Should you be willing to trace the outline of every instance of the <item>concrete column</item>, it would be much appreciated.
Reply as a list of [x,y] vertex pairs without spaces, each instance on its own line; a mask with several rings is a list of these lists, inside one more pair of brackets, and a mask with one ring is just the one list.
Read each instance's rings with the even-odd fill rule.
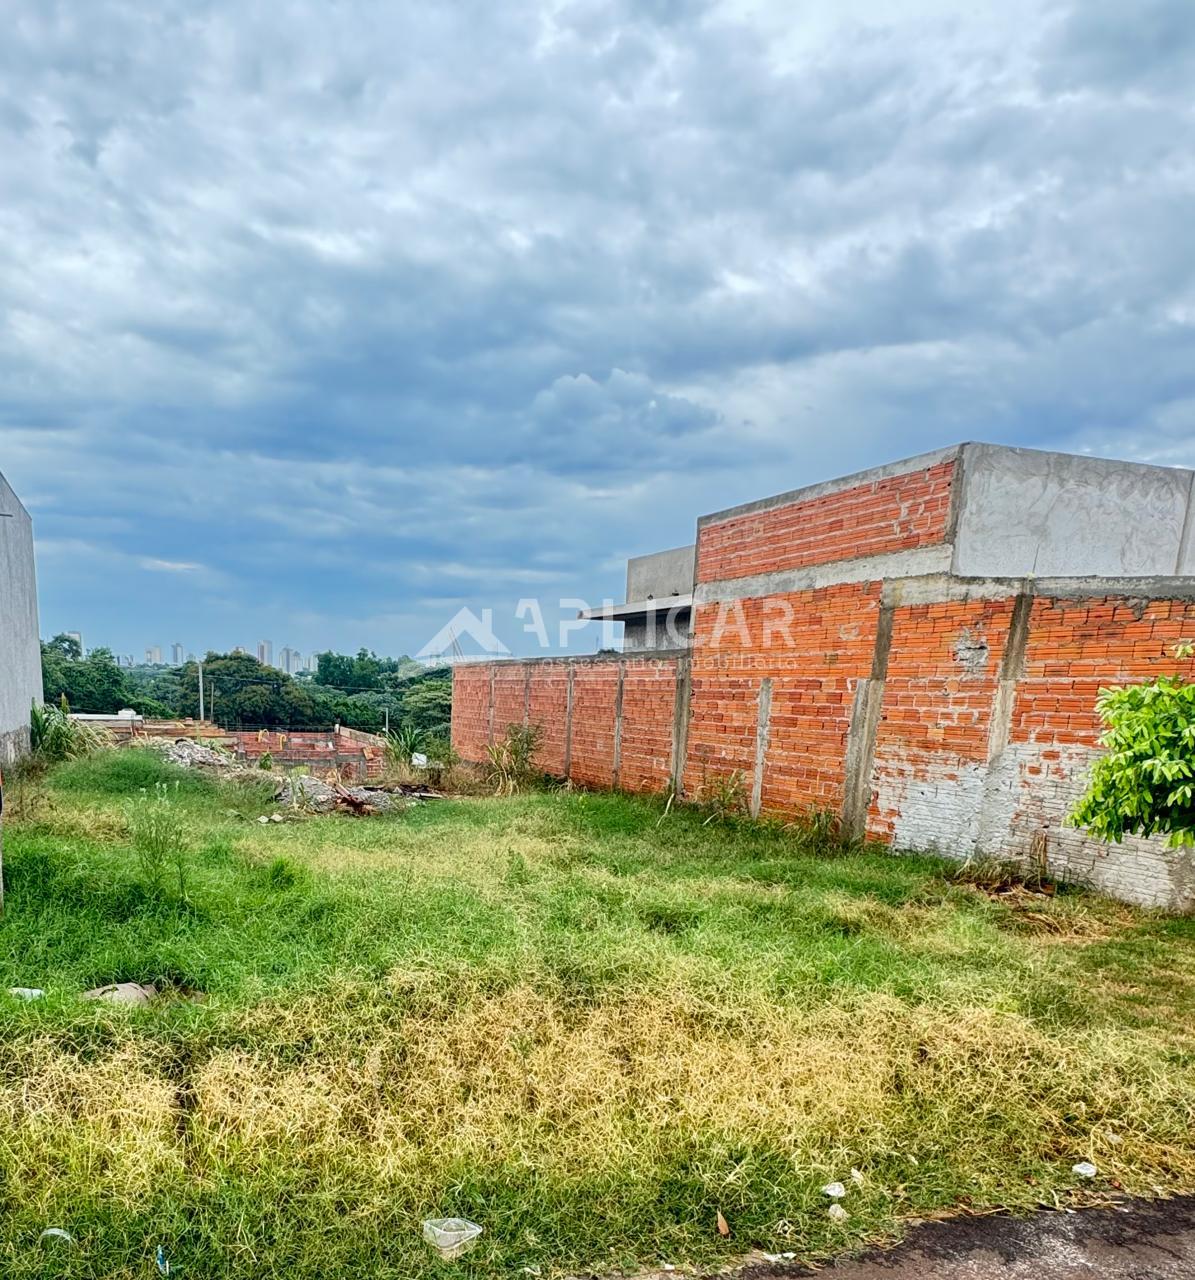
[[565,723],[565,737],[563,771],[565,778],[571,778],[572,733],[574,698],[574,687],[575,667],[571,661],[568,665]]
[[615,705],[612,780],[612,787],[616,790],[620,787],[624,688],[626,664],[621,658],[618,662],[618,676]]
[[892,635],[895,605],[886,597],[879,614],[870,677],[859,680],[854,696],[844,764],[844,793],[842,817],[844,835],[851,840],[864,837],[871,796],[871,781],[878,725],[881,714]]
[[761,682],[758,697],[756,738],[753,780],[750,802],[750,814],[754,819],[760,815],[763,782],[766,766],[766,760],[770,723],[770,715],[772,699],[772,679],[766,676]]
[[530,721],[530,703],[531,681],[532,668],[530,663],[526,663],[524,670],[524,716],[523,723],[525,727],[529,725]]
[[495,690],[495,671],[494,664],[489,664],[487,742],[492,745],[494,741]]
[[675,682],[675,694],[672,739],[672,761],[671,765],[674,794],[679,798],[683,793],[683,780],[687,754],[687,739],[690,716],[691,690],[691,657],[685,656],[677,659]]
[[1004,648],[989,726],[988,759],[989,766],[1003,752],[1008,743],[1017,683],[1023,673],[1033,598],[1029,592],[1021,592],[1015,599],[1008,636]]

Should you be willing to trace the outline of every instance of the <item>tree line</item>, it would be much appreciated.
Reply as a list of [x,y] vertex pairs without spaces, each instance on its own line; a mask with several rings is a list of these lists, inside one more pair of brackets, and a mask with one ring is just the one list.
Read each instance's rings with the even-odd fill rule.
[[[384,658],[362,648],[356,655],[319,654],[317,672],[296,677],[263,665],[252,654],[208,652],[202,663],[207,717],[228,728],[318,729],[338,723],[373,733],[406,724],[435,739],[450,737],[451,673],[447,667],[428,668],[408,657]],[[46,701],[57,703],[64,695],[72,711],[111,714],[128,707],[150,718],[197,717],[199,713],[199,666],[193,661],[179,667],[146,666],[120,667],[110,649],[97,648],[84,655],[74,637],[58,635],[42,643],[43,693]]]

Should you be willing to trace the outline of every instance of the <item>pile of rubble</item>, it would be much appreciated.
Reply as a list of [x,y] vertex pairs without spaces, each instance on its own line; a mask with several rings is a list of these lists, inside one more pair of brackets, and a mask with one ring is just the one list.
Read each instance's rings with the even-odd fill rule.
[[407,804],[441,797],[440,793],[419,784],[401,784],[383,787],[347,785],[305,774],[286,774],[263,770],[242,763],[229,753],[189,739],[181,738],[174,740],[160,739],[147,744],[162,751],[166,759],[180,767],[219,771],[222,777],[229,780],[244,779],[274,783],[274,800],[278,805],[308,813],[327,813],[337,811],[366,815],[402,808]]
[[164,755],[167,760],[185,768],[202,767],[207,768],[230,769],[236,767],[237,763],[229,754],[189,739],[179,738],[165,748]]
[[282,778],[274,799],[280,805],[297,807],[310,812],[325,813],[340,809],[361,813],[388,811],[401,805],[401,799],[388,791],[375,788],[330,783],[309,775],[295,775],[288,778]]

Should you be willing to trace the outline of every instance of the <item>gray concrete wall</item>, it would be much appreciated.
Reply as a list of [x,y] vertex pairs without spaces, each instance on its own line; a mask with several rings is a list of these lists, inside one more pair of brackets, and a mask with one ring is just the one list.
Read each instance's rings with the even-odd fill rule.
[[28,749],[30,709],[33,700],[41,701],[42,682],[32,521],[4,477],[0,474],[0,763],[9,762]]
[[660,599],[674,595],[688,595],[693,589],[696,547],[692,544],[677,548],[628,559],[627,566],[626,602],[635,602],[651,599]]
[[686,607],[682,609],[662,611],[654,615],[642,616],[624,623],[623,652],[633,652],[663,648],[671,649],[689,647],[692,637],[691,609]]
[[1190,546],[1192,482],[1195,472],[1065,454],[974,444],[964,447],[961,501],[952,568],[961,576],[1124,576],[1181,574],[1195,571],[1195,554]]

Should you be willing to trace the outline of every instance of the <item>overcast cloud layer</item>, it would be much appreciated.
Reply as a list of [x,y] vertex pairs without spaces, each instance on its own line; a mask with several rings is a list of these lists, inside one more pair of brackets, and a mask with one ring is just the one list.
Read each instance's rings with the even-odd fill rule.
[[1031,2],[728,0],[462,0],[442,5],[282,0],[9,0],[0,60],[0,466],[36,518],[44,634],[68,628],[127,653],[179,639],[190,650],[253,643],[413,652],[463,603],[503,617],[520,595],[620,597],[624,557],[690,541],[696,514],[959,440],[980,439],[1195,466],[1195,9],[1190,0]]

